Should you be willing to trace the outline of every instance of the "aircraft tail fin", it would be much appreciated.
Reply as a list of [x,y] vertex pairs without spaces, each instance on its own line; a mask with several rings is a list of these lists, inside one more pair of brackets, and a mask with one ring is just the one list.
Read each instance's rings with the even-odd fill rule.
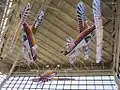
[[74,40],[70,37],[68,37],[66,41],[67,41],[66,46],[66,48],[68,52],[71,51],[72,47],[73,49],[74,44]]

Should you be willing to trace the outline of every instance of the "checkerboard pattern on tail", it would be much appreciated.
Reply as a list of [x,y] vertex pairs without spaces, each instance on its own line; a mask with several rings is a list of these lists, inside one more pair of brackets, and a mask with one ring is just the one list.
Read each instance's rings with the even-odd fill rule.
[[67,52],[70,52],[72,49],[74,45],[74,40],[70,37],[68,37],[66,41],[67,41],[66,46]]
[[99,63],[101,61],[102,53],[102,47],[103,33],[103,28],[102,21],[101,8],[101,0],[93,0],[93,5],[92,6],[93,8],[94,20],[95,25],[96,29],[96,39],[97,43],[96,54],[97,52],[96,57],[96,63]]
[[[70,52],[73,48],[75,44],[74,45],[74,40],[70,37],[68,37],[66,41],[67,41],[66,46],[67,52]],[[69,61],[71,64],[74,64],[75,60],[76,62],[76,57],[75,53],[70,54],[72,55],[68,55]]]

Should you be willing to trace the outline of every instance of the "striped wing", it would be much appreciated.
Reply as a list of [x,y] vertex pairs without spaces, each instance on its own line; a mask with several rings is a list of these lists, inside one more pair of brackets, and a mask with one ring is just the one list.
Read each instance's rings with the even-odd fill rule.
[[96,61],[98,64],[101,60],[102,52],[102,46],[103,32],[103,28],[102,21],[101,8],[101,3],[100,5],[101,0],[93,0],[93,6],[92,4],[93,9],[94,19],[96,30],[96,34],[97,40],[96,38],[97,42],[97,46],[96,51],[97,52],[96,57]]
[[29,3],[25,6],[25,7],[23,11],[20,15],[20,21],[16,30],[15,29],[15,34],[13,36],[12,41],[10,47],[10,51],[12,52],[14,48],[14,45],[18,37],[17,38],[19,29],[21,26],[26,20],[29,14],[30,10],[31,7]]
[[79,26],[80,33],[81,32],[85,29],[86,18],[85,13],[85,6],[83,2],[79,2],[77,6],[77,14]]
[[30,11],[31,7],[32,6],[28,3],[25,7],[21,14],[21,16],[20,25],[24,23],[26,21]]
[[32,31],[35,35],[36,30],[41,23],[42,23],[44,15],[44,11],[40,10],[33,24],[32,29]]

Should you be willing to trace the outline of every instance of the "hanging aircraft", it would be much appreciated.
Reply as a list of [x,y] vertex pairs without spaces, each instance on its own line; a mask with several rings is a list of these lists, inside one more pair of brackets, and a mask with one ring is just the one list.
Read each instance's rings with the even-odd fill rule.
[[19,30],[23,31],[22,32],[21,36],[22,46],[22,54],[26,60],[31,61],[29,62],[34,61],[37,59],[37,47],[34,36],[38,27],[42,21],[43,19],[44,13],[41,9],[39,12],[36,19],[35,20],[31,28],[26,21],[26,20],[29,15],[30,10],[31,8],[30,4],[27,4],[23,11],[19,16],[20,16],[20,21],[17,29],[16,30],[12,40],[11,47],[10,46],[11,51],[13,51],[14,45],[17,39],[17,35]]
[[22,51],[25,59],[26,57],[27,61],[28,59],[34,61],[36,60],[37,56],[37,49],[36,51],[37,47],[34,36],[39,25],[42,21],[43,20],[44,12],[41,10],[40,10],[36,19],[31,28],[26,22],[22,25],[22,28],[21,28],[24,32],[22,36],[23,38],[22,37],[23,44],[23,48]]
[[85,6],[83,2],[81,1],[78,3],[77,8],[76,10],[78,15],[77,14],[78,18],[79,28],[79,33],[74,41],[71,37],[67,38],[66,49],[65,51],[62,51],[63,54],[69,58],[69,62],[72,64],[74,64],[75,61],[77,56],[79,56],[81,50],[81,48],[84,53],[84,58],[85,60],[89,58],[89,45],[92,39],[95,35],[96,33],[100,32],[101,34],[99,35],[97,34],[97,49],[96,62],[99,63],[101,59],[102,41],[103,36],[102,33],[103,35],[102,24],[102,19],[100,5],[100,1],[98,0],[94,0],[93,3],[93,10],[95,25],[93,24],[94,25],[90,26],[86,18],[85,11]]

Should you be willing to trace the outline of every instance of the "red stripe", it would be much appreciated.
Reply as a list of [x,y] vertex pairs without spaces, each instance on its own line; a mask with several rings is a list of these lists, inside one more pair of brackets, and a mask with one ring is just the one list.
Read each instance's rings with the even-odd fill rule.
[[79,34],[75,40],[74,44],[75,42],[75,46],[79,44],[77,43],[81,43],[79,42],[86,36],[92,32],[95,28],[95,26],[92,27],[83,31]]
[[67,49],[64,53],[64,55],[66,55],[70,53],[79,43],[83,40],[83,38],[89,34],[94,30],[95,30],[95,26],[92,26],[92,27],[83,31],[79,34],[75,40],[74,44],[75,42],[75,45],[71,51],[67,52]]
[[24,24],[26,28],[25,30],[26,30],[27,37],[28,37],[30,41],[32,46],[36,45],[35,44],[35,41],[33,37],[32,30],[31,32],[30,28],[27,23],[24,23]]

